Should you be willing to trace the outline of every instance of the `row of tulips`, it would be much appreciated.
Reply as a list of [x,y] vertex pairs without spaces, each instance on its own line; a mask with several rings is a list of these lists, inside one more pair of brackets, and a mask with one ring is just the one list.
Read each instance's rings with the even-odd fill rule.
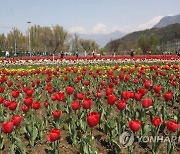
[[88,64],[105,64],[103,63],[111,64],[134,63],[132,62],[143,63],[159,63],[163,61],[164,62],[170,62],[170,63],[174,62],[178,63],[180,60],[179,56],[175,55],[151,55],[140,55],[132,57],[128,55],[125,55],[121,56],[115,56],[117,57],[109,56],[103,56],[94,58],[90,56],[86,57],[82,57],[84,56],[78,58],[74,57],[67,57],[64,59],[63,57],[63,59],[59,57],[35,57],[9,58],[0,59],[0,65],[3,66],[12,66],[23,65],[27,66],[32,65],[54,65],[59,64],[68,65],[83,64],[81,65]]
[[[131,129],[135,135],[141,136],[150,135],[155,136],[174,135],[178,137],[180,133],[179,126],[180,119],[179,112],[180,95],[179,91],[180,71],[180,66],[178,63],[156,64],[121,64],[121,65],[110,63],[112,64],[104,64],[100,66],[96,64],[92,65],[87,65],[64,66],[53,65],[47,66],[32,67],[22,66],[17,68],[16,66],[7,69],[2,67],[0,70],[0,105],[1,113],[0,148],[3,149],[6,138],[10,141],[9,148],[11,153],[18,151],[21,153],[27,153],[26,147],[35,148],[37,143],[43,141],[45,135],[49,153],[59,153],[61,141],[61,130],[66,131],[69,136],[74,147],[79,147],[79,152],[88,154],[98,152],[96,147],[98,141],[94,135],[99,132],[104,133],[111,148],[117,153],[122,152],[123,148],[118,140],[119,136],[125,131]],[[174,143],[169,142],[167,145],[167,152],[171,153],[178,150],[178,146]],[[153,143],[149,146],[150,152],[154,153],[158,152],[159,143]],[[132,152],[137,149],[136,143],[129,147],[127,151]],[[21,137],[25,135],[29,143],[28,145],[24,145]]]

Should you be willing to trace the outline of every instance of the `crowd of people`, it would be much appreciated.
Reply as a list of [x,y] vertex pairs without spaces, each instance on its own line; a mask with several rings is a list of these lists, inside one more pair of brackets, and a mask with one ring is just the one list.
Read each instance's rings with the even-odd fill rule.
[[[7,57],[5,58],[13,57],[30,56],[58,56],[62,58],[63,59],[66,55],[66,57],[69,56],[75,56],[77,59],[79,56],[80,55],[85,57],[88,56],[92,56],[94,58],[98,57],[96,56],[101,56],[101,54],[96,51],[98,50],[93,50],[92,52],[88,52],[88,54],[86,50],[83,52],[79,52],[78,48],[76,51],[72,52],[67,52],[61,51],[57,53],[58,52],[34,52],[34,51],[31,53],[27,51],[28,52],[20,52],[16,51],[18,52],[3,51],[3,54],[0,55],[3,57]],[[129,53],[131,57],[135,56],[136,52],[133,50],[131,50],[130,53]],[[112,51],[112,54],[115,58],[116,56],[116,52],[114,51]],[[180,56],[180,52],[176,51],[176,55]],[[145,54],[151,54],[151,52],[149,51]],[[164,51],[163,54],[167,55],[166,51],[165,53]]]

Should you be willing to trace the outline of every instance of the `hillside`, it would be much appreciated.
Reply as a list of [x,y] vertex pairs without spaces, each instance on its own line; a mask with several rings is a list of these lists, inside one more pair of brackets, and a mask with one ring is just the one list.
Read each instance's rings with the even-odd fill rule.
[[172,24],[180,23],[180,13],[179,15],[171,16],[166,16],[162,18],[159,22],[160,23],[158,23],[154,26],[152,27],[155,28],[160,28],[165,27]]
[[120,39],[117,39],[110,42],[106,45],[104,49],[107,51],[117,50],[118,52],[123,51],[129,51],[133,48],[135,48],[138,40],[141,35],[151,36],[149,35],[154,34],[160,41],[160,45],[162,44],[166,44],[169,40],[170,42],[177,39],[180,39],[180,24],[172,24],[174,25],[169,25],[169,26],[157,29],[158,28],[154,28],[141,31],[134,32],[127,35]]

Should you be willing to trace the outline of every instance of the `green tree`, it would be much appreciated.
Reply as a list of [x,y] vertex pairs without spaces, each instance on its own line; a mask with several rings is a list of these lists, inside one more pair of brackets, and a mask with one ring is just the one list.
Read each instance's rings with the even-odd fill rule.
[[141,35],[139,39],[138,40],[138,47],[140,47],[143,52],[143,54],[146,54],[146,51],[150,50],[150,44],[147,37],[145,36],[147,35]]
[[149,37],[149,43],[151,47],[151,49],[150,49],[152,53],[156,53],[158,51],[158,47],[157,49],[159,43],[159,39],[156,37],[154,33],[152,33]]
[[94,41],[96,40],[86,39],[80,39],[80,43],[84,50],[86,50],[88,52],[92,52],[94,50],[98,50],[99,49],[99,45]]
[[7,49],[6,48],[6,38],[4,34],[0,34],[0,51]]

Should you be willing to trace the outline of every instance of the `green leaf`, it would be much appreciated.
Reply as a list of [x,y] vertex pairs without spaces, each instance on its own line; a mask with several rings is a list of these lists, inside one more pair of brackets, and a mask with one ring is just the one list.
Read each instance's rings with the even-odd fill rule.
[[85,154],[89,154],[89,149],[87,144],[84,144],[83,147],[83,151]]
[[25,154],[26,152],[22,142],[19,138],[15,137],[14,136],[15,144],[19,150],[19,151],[21,154]]
[[121,147],[120,146],[116,141],[112,140],[114,146],[117,150],[119,154],[121,151]]
[[151,127],[150,125],[149,125],[145,125],[144,128],[144,132],[146,135],[149,131],[150,133]]
[[2,150],[4,144],[4,140],[2,135],[0,135],[0,149]]
[[26,125],[24,129],[25,133],[27,134],[30,139],[31,136],[31,130],[32,130],[30,126],[28,125]]
[[33,142],[34,141],[38,135],[38,129],[35,127],[34,126],[32,137]]
[[95,141],[92,145],[92,154],[96,154],[96,143]]

